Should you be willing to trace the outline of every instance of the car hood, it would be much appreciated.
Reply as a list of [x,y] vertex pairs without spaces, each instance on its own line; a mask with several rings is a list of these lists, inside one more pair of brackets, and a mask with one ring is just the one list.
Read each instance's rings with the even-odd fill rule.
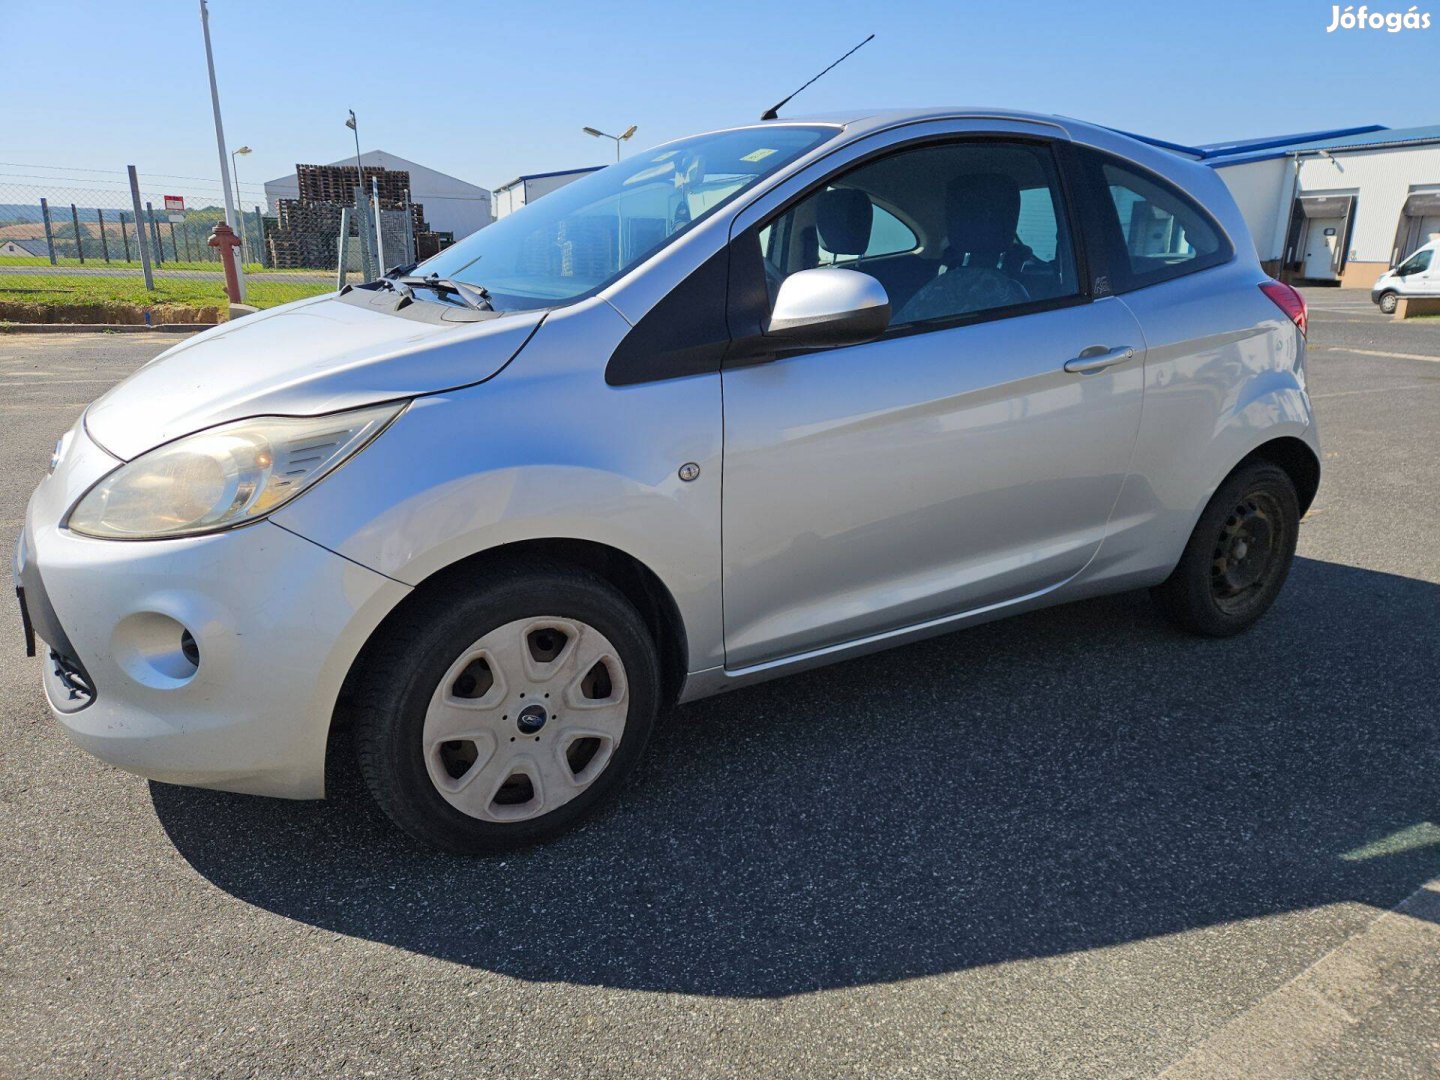
[[214,328],[163,353],[93,403],[85,414],[85,427],[92,439],[118,458],[129,460],[161,444],[215,424],[260,415],[314,415],[473,384],[493,376],[517,354],[543,319],[544,311],[521,312],[474,323],[423,322],[359,306],[328,295],[260,313]]

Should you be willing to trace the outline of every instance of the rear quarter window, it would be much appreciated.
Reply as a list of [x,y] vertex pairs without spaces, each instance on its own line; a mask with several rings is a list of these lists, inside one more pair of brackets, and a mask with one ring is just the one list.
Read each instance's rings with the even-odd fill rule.
[[1172,184],[1138,166],[1095,151],[1084,152],[1092,200],[1097,204],[1091,220],[1100,232],[1099,245],[1106,255],[1112,291],[1127,291],[1197,272],[1230,261],[1234,251],[1213,217]]

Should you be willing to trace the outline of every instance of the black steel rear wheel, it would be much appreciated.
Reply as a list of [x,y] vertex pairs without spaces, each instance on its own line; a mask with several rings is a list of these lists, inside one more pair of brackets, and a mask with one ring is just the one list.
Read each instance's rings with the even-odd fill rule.
[[1160,608],[1181,627],[1201,635],[1219,637],[1240,633],[1255,623],[1272,605],[1287,577],[1295,551],[1300,515],[1295,486],[1283,469],[1266,461],[1255,461],[1236,470],[1216,492],[1202,514],[1173,574],[1153,591]]

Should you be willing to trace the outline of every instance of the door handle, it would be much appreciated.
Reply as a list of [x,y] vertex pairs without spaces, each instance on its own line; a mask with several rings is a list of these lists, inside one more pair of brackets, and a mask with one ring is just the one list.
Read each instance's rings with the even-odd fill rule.
[[1064,371],[1072,373],[1092,373],[1129,360],[1135,356],[1134,347],[1119,347],[1107,350],[1104,346],[1091,346],[1082,351],[1079,356],[1064,363]]

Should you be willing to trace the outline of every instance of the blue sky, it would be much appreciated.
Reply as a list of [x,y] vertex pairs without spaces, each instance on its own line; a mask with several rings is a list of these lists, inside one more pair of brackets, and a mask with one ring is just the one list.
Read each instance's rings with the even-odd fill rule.
[[[788,113],[895,104],[992,104],[1055,112],[1188,143],[1373,122],[1395,127],[1440,122],[1440,98],[1416,88],[1433,83],[1440,46],[1440,0],[1420,0],[1419,9],[1436,11],[1435,28],[1404,33],[1327,31],[1332,5],[1321,0],[1192,3],[1019,0],[765,2],[521,3],[211,0],[211,20],[228,145],[256,148],[240,167],[249,202],[263,180],[291,172],[295,163],[333,161],[354,148],[342,121],[351,106],[359,113],[363,148],[381,148],[490,188],[522,173],[601,163],[613,157],[612,145],[581,134],[584,124],[615,131],[640,125],[629,151],[698,130],[751,119],[872,30],[877,38],[791,105]],[[7,40],[0,146],[0,189],[36,174],[81,178],[136,164],[149,190],[198,190],[202,184],[168,178],[219,176],[196,0],[153,0],[143,3],[0,0],[0,36]]]

